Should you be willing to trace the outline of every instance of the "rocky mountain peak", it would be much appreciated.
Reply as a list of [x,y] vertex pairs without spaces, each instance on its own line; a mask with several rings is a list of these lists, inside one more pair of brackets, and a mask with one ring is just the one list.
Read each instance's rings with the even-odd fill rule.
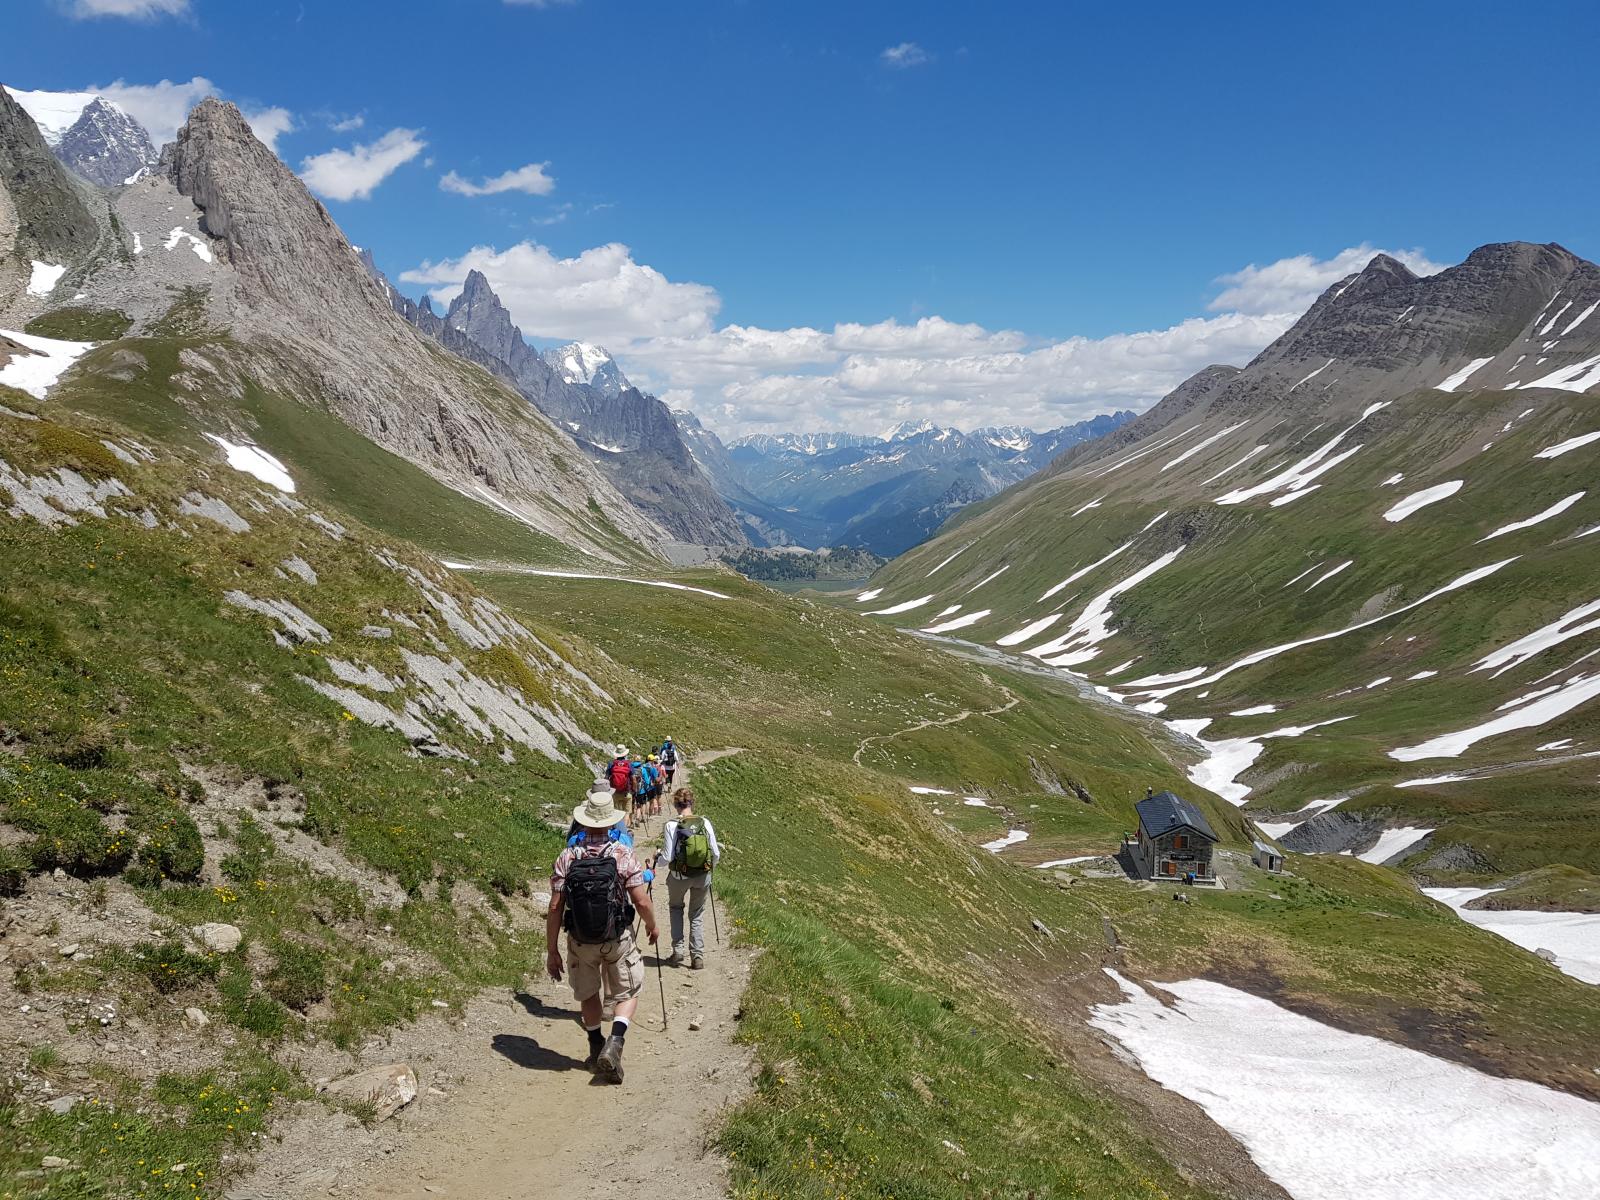
[[616,396],[632,387],[609,352],[602,347],[583,342],[573,342],[546,352],[544,356],[546,362],[568,383],[586,385],[610,396]]
[[516,367],[521,360],[516,348],[522,344],[522,335],[487,279],[480,271],[471,270],[465,279],[462,292],[451,302],[446,314],[446,323],[465,334],[496,357]]
[[117,186],[130,180],[140,169],[154,165],[159,157],[147,131],[123,109],[97,95],[61,137],[53,149],[58,159],[82,177],[102,186]]

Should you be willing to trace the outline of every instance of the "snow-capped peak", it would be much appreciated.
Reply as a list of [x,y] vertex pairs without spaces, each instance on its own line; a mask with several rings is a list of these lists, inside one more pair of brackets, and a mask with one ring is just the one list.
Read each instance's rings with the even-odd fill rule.
[[939,427],[931,419],[924,418],[916,421],[903,421],[891,427],[881,435],[881,439],[886,442],[892,442],[923,434],[937,431]]
[[546,352],[544,357],[565,382],[593,387],[610,395],[619,394],[631,386],[610,354],[604,348],[583,342],[574,342]]
[[[101,97],[92,92],[25,91],[6,87],[6,91],[35,120],[47,144],[56,146],[90,104]],[[121,109],[112,102],[106,101],[114,108]]]

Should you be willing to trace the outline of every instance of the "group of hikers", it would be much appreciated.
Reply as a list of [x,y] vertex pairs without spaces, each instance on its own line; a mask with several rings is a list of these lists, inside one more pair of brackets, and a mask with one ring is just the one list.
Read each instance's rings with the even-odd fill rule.
[[[645,982],[645,965],[635,937],[641,923],[647,942],[658,945],[658,927],[653,902],[653,884],[658,866],[666,863],[672,952],[656,962],[700,971],[705,961],[704,915],[721,852],[712,822],[696,813],[694,792],[687,785],[672,793],[674,817],[665,824],[660,850],[646,864],[636,849],[632,829],[650,812],[659,812],[662,793],[674,783],[679,755],[670,737],[655,751],[636,759],[620,744],[604,779],[596,779],[583,803],[574,810],[567,843],[554,863],[547,927],[547,971],[556,982],[567,972],[589,1042],[585,1065],[611,1083],[622,1083],[624,1044]],[[603,1012],[609,1001],[614,1015],[609,1036],[602,1036]],[[561,932],[567,933],[565,959],[560,946]]]
[[624,745],[616,745],[614,757],[606,771],[607,779],[617,799],[617,806],[625,813],[630,831],[650,816],[660,815],[662,797],[665,790],[673,786],[678,764],[678,748],[670,734],[659,747],[634,759]]

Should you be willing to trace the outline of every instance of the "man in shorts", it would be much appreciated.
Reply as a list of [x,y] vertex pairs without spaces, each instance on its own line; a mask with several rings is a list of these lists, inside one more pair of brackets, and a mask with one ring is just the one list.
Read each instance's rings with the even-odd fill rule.
[[[565,847],[556,861],[550,885],[552,899],[547,920],[547,971],[558,982],[567,966],[574,997],[579,1002],[590,1049],[586,1063],[614,1084],[623,1082],[623,1046],[646,977],[643,961],[632,934],[633,910],[642,918],[648,941],[657,942],[656,920],[644,872],[630,844],[620,839],[625,815],[613,806],[611,788],[600,784],[573,813],[573,819],[583,836]],[[615,1009],[610,1038],[601,1038],[603,1004],[609,1000]],[[558,941],[563,927],[567,933],[565,964]]]

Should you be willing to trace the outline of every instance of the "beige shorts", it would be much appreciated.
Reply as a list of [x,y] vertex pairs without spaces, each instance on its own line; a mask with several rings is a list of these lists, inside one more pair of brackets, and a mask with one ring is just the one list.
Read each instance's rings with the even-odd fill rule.
[[616,809],[626,815],[632,812],[633,800],[631,792],[613,790],[613,804]]
[[646,974],[642,956],[635,944],[630,930],[620,940],[598,944],[586,944],[567,937],[567,952],[570,981],[575,999],[580,1003],[598,994],[605,1000],[614,1003],[635,998],[643,988]]

